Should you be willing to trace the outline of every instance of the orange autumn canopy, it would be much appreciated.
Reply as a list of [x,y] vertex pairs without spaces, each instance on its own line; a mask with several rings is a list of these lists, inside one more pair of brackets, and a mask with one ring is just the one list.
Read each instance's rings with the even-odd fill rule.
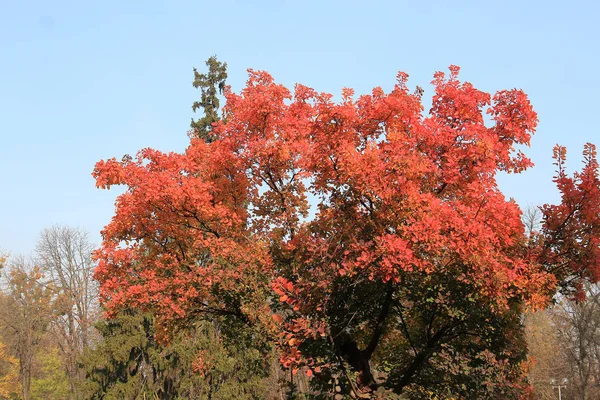
[[[110,313],[128,306],[152,311],[165,325],[208,315],[231,315],[259,325],[279,338],[283,364],[321,368],[304,343],[333,337],[349,327],[367,327],[370,336],[353,338],[368,358],[394,330],[394,304],[411,304],[403,294],[417,287],[426,289],[429,277],[444,277],[455,285],[436,294],[435,300],[460,309],[458,297],[501,311],[514,301],[543,306],[559,287],[576,288],[581,279],[599,277],[600,198],[595,148],[587,145],[584,170],[570,178],[564,171],[564,149],[555,150],[559,171],[555,180],[564,198],[561,206],[543,206],[544,226],[530,237],[525,233],[517,203],[507,200],[496,184],[497,172],[519,173],[533,164],[518,148],[529,143],[538,119],[524,91],[503,89],[492,96],[458,80],[459,67],[451,66],[449,75],[435,73],[432,108],[425,114],[420,92],[409,92],[406,74],[399,73],[397,83],[389,94],[376,87],[370,95],[355,97],[352,89],[345,89],[339,102],[329,95],[298,84],[292,91],[276,83],[267,72],[250,71],[248,83],[239,94],[227,92],[224,120],[214,125],[212,144],[193,138],[183,154],[144,149],[133,159],[98,161],[93,174],[100,189],[123,184],[127,191],[118,197],[115,216],[103,231],[103,245],[95,254],[103,304]],[[347,304],[372,301],[373,315],[357,314],[351,322],[336,313]],[[455,324],[439,325],[439,341]],[[369,385],[367,373],[357,367],[364,382]],[[460,318],[448,312],[447,321]]]

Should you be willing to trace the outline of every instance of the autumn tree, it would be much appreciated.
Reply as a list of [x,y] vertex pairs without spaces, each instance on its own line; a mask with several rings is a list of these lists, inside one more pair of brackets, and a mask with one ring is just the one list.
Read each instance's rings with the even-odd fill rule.
[[45,281],[43,273],[39,267],[29,265],[22,259],[18,259],[10,266],[7,275],[8,287],[5,294],[1,297],[0,312],[0,326],[5,342],[19,363],[19,379],[23,400],[31,399],[31,385],[34,369],[35,356],[39,350],[52,318],[53,311],[52,307],[55,294],[54,288]]
[[[201,321],[178,327],[177,332],[171,332],[169,340],[165,341],[155,326],[155,318],[139,309],[128,308],[115,313],[111,318],[98,322],[98,328],[103,340],[97,347],[88,351],[83,359],[87,377],[84,390],[88,398],[127,398],[145,395],[171,399],[217,398],[223,399],[264,398],[280,390],[277,375],[271,376],[270,370],[273,366],[272,344],[253,338],[254,331],[246,324],[228,315],[214,315]],[[193,120],[190,136],[210,143],[212,124],[220,120],[219,97],[225,87],[226,65],[212,56],[206,63],[209,71],[202,73],[195,69],[193,86],[201,90],[201,99],[193,104],[193,111],[202,114],[197,121]],[[205,360],[198,359],[201,354],[205,355]],[[197,370],[199,365],[203,370],[201,374]]]
[[21,391],[19,377],[19,361],[13,356],[12,356],[4,343],[0,342],[0,399],[12,399],[18,397]]
[[93,174],[99,188],[125,184],[126,190],[117,200],[115,218],[103,229],[103,245],[95,254],[102,302],[110,314],[128,308],[148,311],[156,317],[157,328],[167,334],[188,323],[223,315],[241,321],[278,345],[281,363],[293,373],[300,371],[311,377],[323,396],[348,395],[367,397],[383,392],[404,393],[418,399],[429,395],[427,387],[444,399],[457,394],[469,398],[518,398],[527,390],[522,364],[525,359],[523,327],[520,317],[524,306],[544,306],[557,290],[577,294],[583,281],[598,279],[600,215],[595,147],[586,145],[584,170],[570,177],[565,173],[565,150],[557,146],[555,154],[558,170],[555,180],[563,196],[562,204],[542,207],[543,225],[535,236],[526,235],[517,203],[507,200],[496,184],[497,172],[519,173],[533,165],[516,147],[528,144],[537,124],[537,116],[522,90],[502,90],[492,96],[458,80],[458,67],[452,66],[449,75],[435,73],[432,110],[424,114],[420,90],[413,93],[407,88],[407,75],[402,73],[390,94],[379,88],[356,99],[351,89],[344,89],[339,103],[332,96],[297,84],[293,93],[263,72],[250,71],[249,82],[239,95],[226,90],[225,120],[212,124],[210,141],[193,138],[183,154],[144,149],[134,159],[98,161]]
[[43,230],[37,245],[37,254],[40,265],[49,278],[56,290],[57,297],[55,304],[57,309],[53,321],[53,330],[57,334],[60,353],[63,358],[69,383],[71,398],[77,399],[81,397],[78,393],[78,386],[84,377],[84,372],[79,365],[79,359],[83,352],[90,344],[94,324],[99,316],[97,304],[98,300],[97,285],[93,278],[94,263],[91,258],[92,246],[85,232],[79,229],[63,226],[56,226]]

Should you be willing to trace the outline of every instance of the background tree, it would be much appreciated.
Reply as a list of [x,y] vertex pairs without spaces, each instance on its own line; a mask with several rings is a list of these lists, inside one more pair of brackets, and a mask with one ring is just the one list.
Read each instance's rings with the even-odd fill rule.
[[28,265],[22,258],[10,265],[7,275],[7,291],[1,298],[0,311],[0,319],[3,337],[5,342],[15,356],[19,363],[19,380],[21,387],[23,399],[27,400],[31,398],[31,385],[34,369],[35,355],[39,350],[44,336],[47,331],[52,319],[55,290],[45,279],[40,267]]
[[227,71],[227,64],[217,60],[216,56],[212,56],[205,62],[208,69],[208,73],[200,73],[194,68],[194,75],[193,86],[201,91],[200,100],[193,103],[192,108],[194,112],[201,110],[204,115],[197,120],[192,119],[191,124],[191,137],[196,137],[208,142],[215,140],[212,134],[213,124],[221,120],[219,94],[223,95],[226,87]]
[[19,363],[17,359],[11,355],[4,343],[0,342],[0,399],[6,400],[11,399],[18,398],[21,392],[19,377]]
[[569,379],[569,389],[576,398],[582,400],[595,399],[600,397],[600,291],[596,285],[586,285],[586,299],[572,300],[564,297],[559,300],[556,306],[551,309],[551,314],[556,328],[556,332],[561,345],[562,361],[567,367],[567,371],[563,370],[561,378],[565,377]]
[[557,327],[554,321],[552,310],[542,310],[537,312],[525,314],[525,320],[527,344],[530,360],[529,365],[528,376],[529,380],[535,391],[536,398],[540,400],[556,400],[556,394],[551,381],[561,382],[563,378],[570,376],[569,368],[564,356],[563,345],[558,335]]
[[81,230],[65,226],[56,226],[43,230],[37,245],[37,255],[41,266],[56,290],[57,298],[55,302],[56,314],[52,324],[59,340],[60,353],[63,358],[70,389],[69,398],[77,399],[81,397],[78,393],[78,387],[84,378],[84,372],[79,365],[79,358],[92,341],[94,324],[99,316],[97,284],[93,279],[94,262],[91,257],[92,247],[85,232]]
[[62,400],[74,397],[74,393],[70,387],[68,378],[66,374],[63,359],[60,353],[60,349],[51,337],[46,337],[45,346],[40,349],[36,355],[36,372],[32,378],[31,389],[31,395],[32,399],[56,400]]

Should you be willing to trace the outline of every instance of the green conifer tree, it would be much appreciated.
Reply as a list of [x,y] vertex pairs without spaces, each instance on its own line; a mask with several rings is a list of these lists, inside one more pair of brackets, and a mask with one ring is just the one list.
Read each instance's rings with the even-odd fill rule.
[[212,56],[206,62],[208,69],[208,73],[200,73],[194,67],[194,75],[193,86],[201,91],[200,100],[193,103],[192,110],[196,113],[200,108],[203,112],[204,116],[197,120],[192,119],[191,124],[192,131],[191,136],[202,139],[210,143],[214,140],[211,133],[213,124],[222,119],[219,115],[219,109],[220,105],[219,94],[223,95],[226,87],[227,71],[227,64],[217,60],[216,56]]

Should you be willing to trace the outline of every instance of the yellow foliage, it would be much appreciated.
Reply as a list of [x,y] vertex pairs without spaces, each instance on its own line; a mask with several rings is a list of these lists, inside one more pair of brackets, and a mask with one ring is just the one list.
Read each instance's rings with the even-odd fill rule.
[[8,354],[5,344],[0,342],[0,399],[9,399],[20,398],[20,383],[18,377],[18,363],[17,359]]

